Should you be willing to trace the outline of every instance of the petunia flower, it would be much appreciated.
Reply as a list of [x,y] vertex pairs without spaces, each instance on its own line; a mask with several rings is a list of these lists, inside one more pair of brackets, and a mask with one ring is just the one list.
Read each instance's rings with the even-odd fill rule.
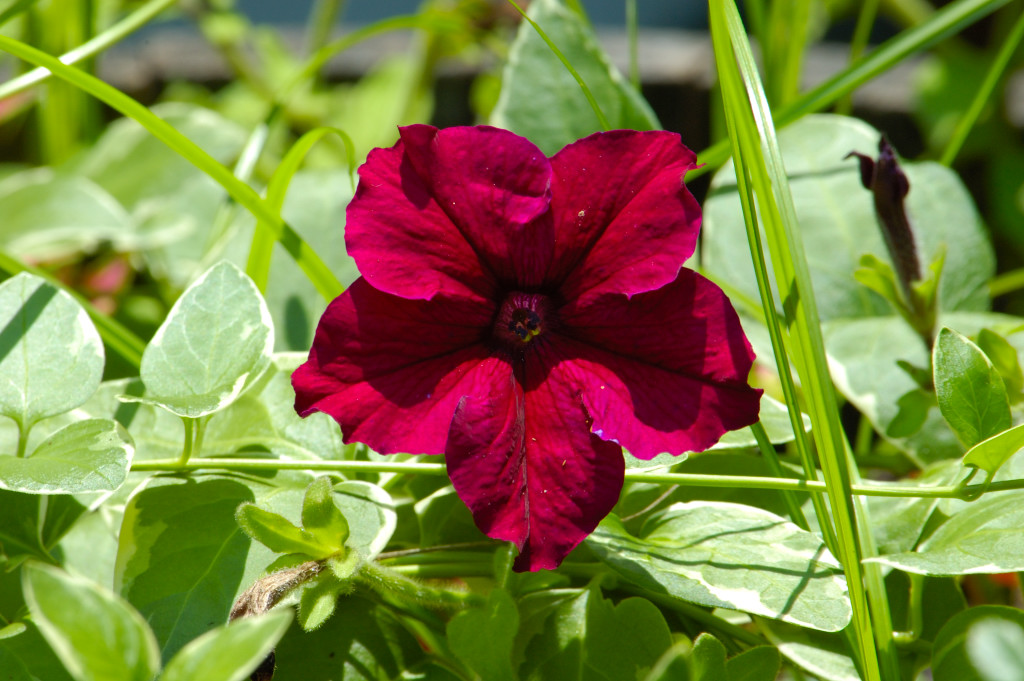
[[318,326],[308,360],[293,373],[297,412],[304,416],[319,410],[338,420],[346,442],[362,442],[381,453],[445,454],[450,480],[484,534],[517,545],[516,570],[554,569],[596,526],[617,502],[624,478],[623,447],[640,459],[707,449],[724,433],[756,422],[761,392],[746,384],[753,356],[731,303],[717,286],[682,265],[694,250],[701,218],[699,206],[682,181],[696,159],[675,133],[622,131],[592,134],[548,158],[527,139],[492,127],[437,128],[416,125],[402,128],[396,146],[373,150],[359,172],[359,187],[347,210],[346,245],[363,276],[329,305]]

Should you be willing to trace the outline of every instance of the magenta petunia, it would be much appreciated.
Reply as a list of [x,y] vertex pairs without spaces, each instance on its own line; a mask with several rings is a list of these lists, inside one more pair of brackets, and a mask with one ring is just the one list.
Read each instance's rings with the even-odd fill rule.
[[483,533],[518,546],[516,570],[554,569],[616,504],[625,476],[622,447],[641,459],[707,449],[726,432],[756,422],[761,392],[746,383],[754,357],[731,303],[717,286],[682,265],[694,250],[701,220],[700,208],[682,181],[696,157],[673,133],[618,131],[590,135],[548,158],[529,141],[504,130],[487,127],[436,128],[418,125],[402,128],[400,141],[392,148],[373,150],[359,172],[361,182],[347,212],[346,243],[363,276],[329,305],[319,324],[308,359],[292,376],[298,413],[326,412],[339,422],[346,442],[361,441],[380,453],[446,454],[449,477]]

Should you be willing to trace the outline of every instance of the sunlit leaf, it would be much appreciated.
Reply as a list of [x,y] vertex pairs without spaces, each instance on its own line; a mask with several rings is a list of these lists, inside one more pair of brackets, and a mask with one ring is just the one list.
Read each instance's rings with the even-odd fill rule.
[[78,681],[150,681],[159,667],[159,654],[154,637],[143,617],[121,598],[85,579],[69,575],[53,567],[40,564],[28,564],[25,569],[25,595],[35,622],[51,647],[55,650],[71,675]]
[[933,352],[933,363],[935,390],[940,410],[946,421],[965,445],[971,446],[1011,427],[1011,418],[1006,388],[997,370],[979,347],[962,335],[948,328],[944,328],[938,333]]
[[257,617],[245,617],[211,631],[190,642],[173,657],[160,677],[160,681],[244,681],[263,660],[288,628],[292,618],[291,610],[282,609]]
[[778,619],[825,631],[838,631],[849,622],[851,611],[842,570],[821,542],[819,537],[761,509],[735,504],[715,502],[676,503],[647,521],[638,537],[631,536],[614,516],[608,516],[587,540],[588,546],[623,578],[638,585],[706,606],[727,608]]
[[0,455],[0,488],[14,491],[44,494],[75,494],[87,492],[110,491],[118,488],[126,478],[134,451],[130,436],[116,421],[103,419],[90,419],[73,423],[56,432],[41,444],[26,458]]
[[125,400],[156,404],[182,417],[196,418],[218,411],[231,403],[258,378],[270,363],[274,333],[266,303],[251,280],[233,264],[221,262],[206,272],[180,297],[146,348],[142,358],[141,377],[146,389],[145,397],[124,396]]

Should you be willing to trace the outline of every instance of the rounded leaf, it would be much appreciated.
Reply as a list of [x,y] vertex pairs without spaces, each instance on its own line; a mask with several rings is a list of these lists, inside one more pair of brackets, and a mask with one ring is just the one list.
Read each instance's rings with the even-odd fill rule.
[[269,364],[274,341],[273,327],[266,303],[252,280],[230,262],[220,262],[198,278],[178,300],[144,352],[141,367],[141,378],[147,389],[144,398],[124,397],[125,401],[139,401],[156,404],[182,417],[196,418],[218,411],[231,403],[254,382]]
[[32,274],[21,273],[0,285],[0,413],[13,419],[23,426],[30,426],[41,419],[65,412],[83,403],[99,386],[104,365],[104,351],[99,335],[84,309],[66,292]]

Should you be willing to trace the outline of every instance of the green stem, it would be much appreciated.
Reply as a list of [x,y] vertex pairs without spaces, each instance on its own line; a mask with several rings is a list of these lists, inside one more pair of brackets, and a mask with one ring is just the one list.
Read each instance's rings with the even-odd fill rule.
[[[772,473],[777,478],[783,478],[784,474],[777,453],[760,421],[750,427],[757,441],[763,457]],[[790,490],[784,490],[783,497],[792,521],[802,529],[808,530],[809,526],[800,505],[795,496],[794,492]]]
[[31,430],[31,424],[24,425],[24,427],[20,421],[17,422],[18,434],[16,456],[19,458],[24,458],[26,454],[29,434]]
[[[850,44],[850,63],[854,64],[859,60],[867,45],[878,11],[880,0],[864,0],[861,5],[855,29]],[[852,92],[839,99],[836,106],[836,113],[849,114],[852,110]]]
[[626,0],[625,11],[626,9],[626,25],[629,59],[629,79],[635,90],[640,91],[641,84],[638,61],[638,29],[637,0]]
[[344,0],[316,0],[309,16],[306,33],[306,49],[308,55],[320,49],[328,42],[332,30],[345,5]]
[[939,162],[946,166],[950,166],[956,157],[981,114],[985,104],[989,102],[991,96],[1021,42],[1024,37],[1024,11],[1022,11],[991,65],[970,106],[958,123]]
[[186,417],[182,417],[184,428],[184,439],[183,448],[181,456],[178,460],[176,468],[180,469],[186,467],[189,463],[193,452],[194,444],[194,432],[196,419]]
[[[180,459],[158,459],[132,462],[132,472],[189,472],[201,470],[252,470],[259,471],[304,470],[330,472],[390,473],[446,476],[446,467],[442,463],[349,461],[255,459],[233,458],[200,458],[190,459],[183,463]],[[637,471],[625,471],[626,481],[675,484],[694,487],[713,487],[755,489],[770,489],[796,492],[823,493],[829,491],[825,482],[797,479],[753,476],[674,473],[648,473]],[[989,484],[934,486],[856,484],[851,486],[852,493],[861,496],[968,499],[983,490],[998,491],[1024,489],[1024,479],[993,482]]]

